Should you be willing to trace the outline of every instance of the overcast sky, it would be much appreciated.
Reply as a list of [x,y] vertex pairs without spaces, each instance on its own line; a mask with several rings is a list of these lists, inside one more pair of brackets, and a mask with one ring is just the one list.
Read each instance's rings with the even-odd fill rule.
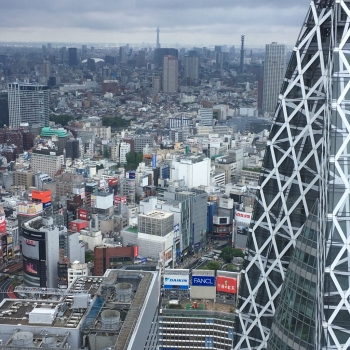
[[293,47],[308,9],[310,1],[304,0],[151,0],[0,0],[0,41],[41,42],[73,42],[88,43],[92,42],[111,43],[146,43],[155,44],[156,38],[156,27],[160,26],[160,40],[162,47],[166,44],[193,45],[197,46],[212,45],[239,45],[241,33],[246,36],[246,46],[264,45],[273,41],[283,41]]

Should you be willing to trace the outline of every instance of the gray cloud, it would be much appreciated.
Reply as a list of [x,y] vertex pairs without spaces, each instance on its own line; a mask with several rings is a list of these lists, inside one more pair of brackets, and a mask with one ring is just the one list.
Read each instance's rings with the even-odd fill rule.
[[29,1],[17,0],[6,1],[0,0],[0,41],[53,41],[108,42],[155,42],[155,28],[159,25],[161,29],[161,43],[206,44],[238,44],[240,34],[245,34],[247,45],[260,45],[273,41],[286,41],[292,46],[296,40],[299,30],[308,9],[309,4],[308,0],[294,0],[293,2],[285,0],[247,0],[243,1],[231,0],[129,0],[125,1],[105,0],[78,0],[74,1],[68,0],[51,1],[43,0],[33,0]]

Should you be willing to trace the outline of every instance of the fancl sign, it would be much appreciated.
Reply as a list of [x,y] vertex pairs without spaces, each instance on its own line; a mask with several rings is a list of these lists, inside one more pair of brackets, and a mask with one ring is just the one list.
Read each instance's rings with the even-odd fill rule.
[[215,286],[215,277],[213,276],[192,276],[192,286],[206,286],[211,287]]

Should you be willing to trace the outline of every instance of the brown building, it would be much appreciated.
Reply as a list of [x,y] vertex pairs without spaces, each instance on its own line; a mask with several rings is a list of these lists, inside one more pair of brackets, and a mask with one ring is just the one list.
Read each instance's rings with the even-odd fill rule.
[[16,170],[14,173],[14,186],[23,186],[26,188],[32,187],[34,184],[34,174],[32,171],[24,170]]
[[129,264],[133,262],[134,256],[134,247],[132,246],[124,247],[98,246],[94,248],[94,276],[100,276],[104,275],[105,271],[108,269],[114,269],[121,264]]

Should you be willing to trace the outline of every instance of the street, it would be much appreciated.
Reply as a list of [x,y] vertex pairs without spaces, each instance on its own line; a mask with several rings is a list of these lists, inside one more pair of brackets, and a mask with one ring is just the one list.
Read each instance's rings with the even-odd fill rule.
[[4,298],[8,298],[9,297],[7,293],[8,290],[13,281],[11,278],[8,278],[0,282],[0,301],[1,303]]

